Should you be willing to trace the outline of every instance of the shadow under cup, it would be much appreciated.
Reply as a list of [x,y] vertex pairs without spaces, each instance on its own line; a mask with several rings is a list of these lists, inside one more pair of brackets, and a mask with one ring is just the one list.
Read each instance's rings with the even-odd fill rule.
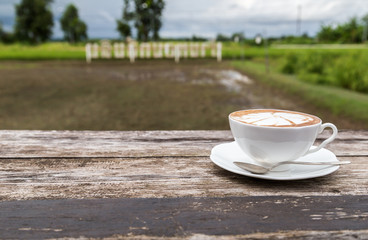
[[[229,120],[231,131],[235,140],[244,153],[254,160],[261,164],[270,166],[282,162],[295,160],[307,154],[317,151],[333,140],[337,134],[337,128],[332,124],[328,123],[322,125],[322,121],[317,117],[311,115],[311,116],[320,120],[315,124],[291,127],[263,126],[250,124],[235,120],[231,117],[233,113],[229,114]],[[325,127],[331,127],[334,131],[333,135],[316,148],[311,148],[317,137],[317,135],[323,131]],[[280,112],[284,110],[276,110]]]

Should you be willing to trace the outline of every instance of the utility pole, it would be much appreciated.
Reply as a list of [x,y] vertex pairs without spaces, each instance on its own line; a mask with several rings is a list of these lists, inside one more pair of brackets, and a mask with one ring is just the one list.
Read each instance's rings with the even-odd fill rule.
[[302,9],[302,5],[299,4],[297,7],[297,14],[296,29],[296,36],[300,36],[301,34],[301,19]]
[[239,41],[241,41],[240,46],[241,44],[241,60],[244,61],[244,49],[245,43],[244,45],[245,37],[244,30],[242,33],[242,39]]
[[365,26],[363,28],[363,32],[362,41],[364,44],[367,40],[368,30],[368,14],[363,17],[363,22],[364,20]]
[[267,32],[268,31],[264,30],[264,41],[265,57],[265,69],[267,74],[269,74],[269,57],[268,42]]
[[269,71],[269,56],[268,47],[267,32],[266,30],[263,31],[263,35],[259,34],[258,33],[255,39],[255,43],[258,45],[260,45],[262,42],[263,40],[264,50],[264,56],[265,70],[268,75]]

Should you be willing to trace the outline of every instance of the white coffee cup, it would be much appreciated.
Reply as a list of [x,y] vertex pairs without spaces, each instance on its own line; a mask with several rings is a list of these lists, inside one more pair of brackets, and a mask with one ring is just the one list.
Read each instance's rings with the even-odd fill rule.
[[[322,120],[315,116],[308,114],[286,110],[270,109],[252,109],[233,112],[229,116],[229,120],[231,131],[236,142],[245,154],[257,161],[264,164],[274,164],[285,161],[295,160],[305,155],[316,152],[335,139],[338,132],[336,126],[331,123],[326,123],[322,124]],[[327,127],[331,128],[333,132],[331,136],[316,147],[312,147],[318,135]],[[257,113],[265,113],[259,115],[257,119]],[[281,122],[278,126],[277,122]],[[306,119],[304,122],[301,120]],[[290,125],[288,122],[290,119]]]

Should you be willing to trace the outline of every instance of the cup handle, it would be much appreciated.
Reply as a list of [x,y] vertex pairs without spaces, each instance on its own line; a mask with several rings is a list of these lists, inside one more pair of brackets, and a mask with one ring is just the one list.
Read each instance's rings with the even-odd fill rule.
[[316,152],[318,151],[329,143],[333,141],[337,135],[338,131],[337,127],[334,124],[330,123],[325,123],[321,125],[318,134],[319,134],[323,132],[325,128],[330,127],[333,131],[332,135],[320,144],[318,147],[314,148],[310,148],[304,155],[305,155]]

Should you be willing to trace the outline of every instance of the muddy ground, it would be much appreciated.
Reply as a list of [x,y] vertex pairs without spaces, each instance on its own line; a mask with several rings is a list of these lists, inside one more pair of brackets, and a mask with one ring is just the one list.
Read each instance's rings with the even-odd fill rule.
[[159,60],[157,61],[138,61],[133,64],[126,61],[97,61],[90,64],[80,61],[12,61],[0,62],[0,129],[39,129],[48,130],[52,129],[85,130],[152,130],[175,129],[228,129],[227,115],[234,110],[253,108],[272,108],[296,110],[316,114],[323,112],[323,118],[334,122],[338,121],[340,128],[356,129],[360,127],[348,119],[340,119],[327,112],[298,100],[293,96],[288,96],[276,90],[261,84],[255,79],[249,79],[246,75],[229,67],[226,62],[220,63],[210,60],[198,60],[184,61],[177,64],[172,61]]

